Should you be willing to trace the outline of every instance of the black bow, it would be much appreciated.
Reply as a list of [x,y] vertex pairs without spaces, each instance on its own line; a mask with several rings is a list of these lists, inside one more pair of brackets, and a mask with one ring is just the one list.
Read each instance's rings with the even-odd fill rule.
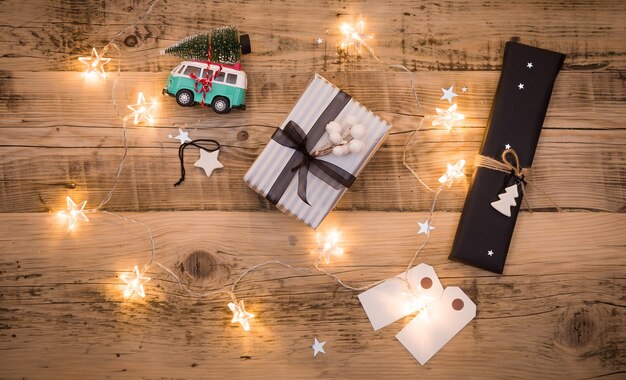
[[[336,165],[312,156],[307,147],[307,136],[301,128],[293,121],[289,121],[283,129],[277,129],[271,138],[278,143],[284,146],[296,150],[279,176],[266,197],[272,204],[277,204],[295,175],[298,171],[298,195],[302,201],[309,205],[306,192],[307,188],[307,178],[309,172],[336,189],[340,189],[343,187],[350,187],[356,178],[350,173]],[[310,141],[308,145],[314,145]]]

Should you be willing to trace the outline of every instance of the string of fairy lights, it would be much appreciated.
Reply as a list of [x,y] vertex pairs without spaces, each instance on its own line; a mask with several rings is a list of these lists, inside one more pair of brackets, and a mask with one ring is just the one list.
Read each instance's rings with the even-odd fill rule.
[[[204,292],[198,292],[191,289],[168,267],[156,261],[156,245],[150,227],[143,222],[110,212],[102,209],[110,200],[115,190],[128,154],[128,146],[126,133],[127,123],[150,125],[155,123],[154,111],[158,106],[157,101],[147,101],[142,91],[137,94],[137,103],[126,106],[132,112],[124,116],[120,114],[116,101],[116,89],[120,78],[122,58],[120,50],[115,43],[116,39],[126,31],[135,27],[147,19],[159,0],[154,0],[143,14],[138,21],[117,33],[100,51],[93,47],[90,57],[79,57],[78,60],[85,65],[85,78],[107,79],[105,67],[112,60],[104,55],[112,48],[118,52],[116,77],[112,87],[111,97],[115,111],[122,123],[124,150],[111,189],[96,208],[86,209],[87,200],[77,203],[70,197],[66,196],[66,209],[57,213],[67,224],[69,230],[76,230],[80,223],[90,221],[87,215],[99,212],[145,227],[151,247],[150,261],[141,268],[136,264],[130,272],[121,273],[118,278],[126,284],[122,296],[129,301],[136,295],[142,298],[146,296],[145,284],[152,279],[145,274],[152,265],[157,265],[173,277],[180,286],[191,296],[202,297],[223,294],[228,296],[230,301],[227,305],[233,314],[232,323],[239,323],[245,331],[251,330],[250,320],[256,316],[246,310],[244,300],[236,297],[235,293],[236,287],[246,276],[267,266],[275,265],[298,271],[309,271],[314,270],[330,277],[341,286],[352,291],[364,291],[387,280],[384,280],[358,287],[347,284],[338,276],[326,270],[322,265],[330,265],[334,257],[345,253],[341,245],[341,236],[338,230],[316,233],[318,246],[310,252],[317,256],[311,267],[297,267],[285,262],[274,260],[266,261],[247,268],[229,285],[221,289]],[[407,152],[411,142],[421,129],[426,116],[416,91],[411,71],[403,65],[385,63],[376,56],[369,42],[374,37],[365,33],[365,21],[360,18],[355,24],[341,23],[340,30],[344,38],[337,48],[347,51],[352,48],[359,54],[365,49],[380,64],[393,68],[401,69],[407,73],[416,105],[420,113],[418,126],[413,130],[404,148],[402,162],[418,182],[434,195],[426,221],[420,224],[420,233],[425,233],[425,237],[411,258],[404,273],[404,279],[413,296],[419,300],[420,296],[420,289],[414,289],[406,278],[406,274],[412,267],[421,250],[426,246],[430,237],[431,223],[437,200],[441,192],[450,187],[459,178],[463,177],[465,161],[461,160],[453,164],[447,164],[447,169],[438,180],[438,187],[434,188],[425,183],[415,170],[407,163]],[[449,130],[459,121],[464,119],[463,115],[457,112],[457,105],[453,104],[446,110],[436,108],[437,113],[432,122],[432,126],[442,126]]]

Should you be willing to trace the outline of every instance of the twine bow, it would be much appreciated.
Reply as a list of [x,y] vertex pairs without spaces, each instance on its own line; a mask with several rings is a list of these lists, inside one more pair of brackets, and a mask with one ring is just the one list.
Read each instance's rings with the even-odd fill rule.
[[[533,211],[525,195],[525,185],[533,185],[533,187],[541,192],[560,213],[561,209],[546,193],[539,188],[536,184],[532,184],[528,178],[530,174],[530,167],[522,168],[520,162],[517,152],[514,149],[510,148],[504,150],[501,155],[501,162],[491,157],[479,155],[475,158],[474,167],[481,167],[509,174],[515,177],[518,183],[520,184],[522,196],[528,210],[532,213]],[[513,161],[511,161],[509,157],[513,157]]]
[[[477,167],[484,167],[489,169],[511,174],[517,178],[520,183],[524,183],[527,182],[526,178],[529,174],[530,168],[522,168],[520,162],[519,158],[515,150],[511,148],[503,151],[501,157],[502,162],[493,158],[481,155],[476,156],[474,165]],[[513,157],[513,161],[509,160],[509,155]]]

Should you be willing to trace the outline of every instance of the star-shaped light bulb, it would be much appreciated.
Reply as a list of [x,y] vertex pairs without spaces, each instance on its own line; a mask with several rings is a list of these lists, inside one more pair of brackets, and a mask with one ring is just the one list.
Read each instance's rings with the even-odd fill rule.
[[465,165],[465,160],[461,159],[455,165],[447,164],[447,172],[439,178],[439,182],[443,185],[450,187],[454,181],[456,179],[460,177],[464,176],[464,171],[463,169]]
[[320,259],[323,258],[326,264],[329,264],[332,255],[340,255],[344,253],[343,249],[337,246],[340,237],[338,231],[331,231],[326,234],[317,233],[316,237],[318,242],[318,247],[311,252],[314,254],[318,254]]
[[432,122],[432,125],[435,126],[443,125],[447,130],[451,130],[451,129],[456,121],[464,120],[464,115],[460,113],[456,112],[457,108],[457,104],[455,103],[446,110],[438,108],[436,108],[437,115]]
[[105,79],[106,73],[103,66],[112,60],[108,58],[103,58],[104,54],[100,55],[95,48],[92,48],[92,53],[90,57],[79,57],[78,60],[83,63],[86,67],[85,72],[85,77],[94,77],[98,75]]
[[149,102],[151,103],[146,102],[145,98],[142,92],[138,92],[137,104],[126,106],[133,112],[125,117],[126,121],[127,120],[134,117],[134,124],[136,125],[144,121],[148,124],[154,124],[154,118],[151,112],[157,107],[158,103],[155,101]]
[[432,298],[425,295],[421,293],[422,290],[421,285],[416,293],[415,291],[408,292],[403,292],[402,295],[407,297],[407,301],[405,304],[405,311],[407,314],[411,314],[417,311],[420,318],[426,321],[430,320],[429,319],[427,305],[432,302]]
[[364,20],[360,19],[354,26],[350,24],[346,23],[342,23],[340,27],[341,32],[346,36],[340,46],[344,49],[351,45],[354,46],[358,53],[361,53],[361,48],[363,45],[366,49],[371,50],[370,46],[365,41],[369,40],[373,38],[373,36],[364,33],[365,24]]
[[231,323],[240,323],[245,331],[250,331],[250,325],[248,320],[254,318],[253,314],[246,311],[243,300],[239,301],[235,301],[228,304],[228,306],[233,313],[233,318]]
[[67,209],[60,211],[56,214],[67,220],[70,231],[74,229],[79,221],[83,221],[87,222],[89,220],[85,214],[86,210],[84,210],[86,205],[87,201],[84,201],[77,205],[69,196],[66,197]]
[[119,276],[121,280],[125,282],[127,286],[124,292],[124,297],[129,300],[133,294],[137,294],[144,299],[145,293],[143,284],[149,281],[151,278],[143,276],[139,271],[136,264],[132,273],[124,273]]

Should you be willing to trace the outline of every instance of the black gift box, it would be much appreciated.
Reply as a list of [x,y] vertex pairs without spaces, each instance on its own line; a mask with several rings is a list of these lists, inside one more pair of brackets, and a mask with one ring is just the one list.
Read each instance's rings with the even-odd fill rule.
[[[480,151],[481,155],[501,160],[502,153],[509,146],[518,154],[521,168],[529,168],[532,162],[551,95],[554,82],[565,58],[563,54],[508,41],[505,48],[503,66],[486,132]],[[518,178],[511,173],[505,173],[479,166],[475,171],[469,190],[458,227],[450,258],[470,265],[497,273],[502,273],[523,196]],[[511,216],[509,217],[496,210],[491,203],[500,199],[506,188],[517,183],[519,195],[511,207]]]

